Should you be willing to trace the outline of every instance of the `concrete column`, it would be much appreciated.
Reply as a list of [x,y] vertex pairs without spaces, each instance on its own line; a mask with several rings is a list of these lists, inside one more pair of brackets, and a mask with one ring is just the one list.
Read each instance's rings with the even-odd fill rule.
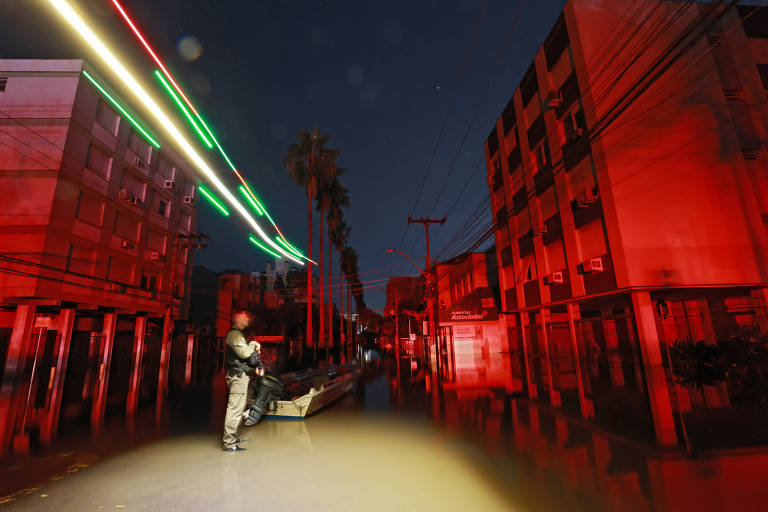
[[59,334],[59,341],[56,354],[54,375],[51,393],[51,399],[48,413],[41,423],[40,438],[43,443],[48,443],[56,437],[58,426],[62,397],[63,389],[67,368],[70,344],[74,326],[76,310],[71,308],[64,309],[59,313],[57,330]]
[[137,412],[140,389],[140,382],[143,352],[146,338],[147,326],[147,316],[137,316],[135,322],[134,340],[131,353],[131,372],[126,404],[126,417],[131,420]]
[[26,397],[24,390],[25,386],[19,386],[23,389],[17,389],[17,376],[24,372],[24,364],[30,337],[34,324],[36,307],[32,305],[19,305],[17,309],[10,341],[8,348],[2,382],[0,386],[0,444],[0,454],[6,453],[10,450],[16,418],[23,407]]
[[93,432],[97,434],[101,432],[102,427],[107,396],[107,391],[114,338],[117,320],[117,313],[105,313],[103,321],[101,348],[95,379],[95,386],[91,414],[91,427]]
[[520,328],[522,342],[525,367],[524,368],[528,391],[529,398],[534,399],[538,397],[538,390],[536,385],[533,380],[533,374],[531,370],[529,357],[530,353],[530,345],[528,333],[526,329],[528,324],[527,312],[521,312],[518,317]]
[[667,379],[662,363],[661,348],[655,321],[652,301],[648,292],[633,292],[632,301],[645,373],[647,389],[652,413],[657,441],[660,445],[671,446],[678,443],[675,427]]
[[167,311],[164,318],[162,341],[158,377],[156,408],[156,421],[160,421],[167,390],[168,378],[168,370],[170,355],[170,345],[173,332],[173,322],[169,311]]
[[541,318],[541,326],[540,330],[546,359],[550,404],[553,407],[559,407],[562,403],[560,393],[555,387],[553,376],[554,378],[553,364],[551,352],[551,335],[548,329],[551,320],[550,311],[547,307],[540,310]]
[[592,418],[594,415],[594,406],[593,401],[587,398],[585,393],[582,369],[580,359],[579,342],[578,333],[576,327],[576,323],[580,318],[579,305],[571,303],[567,305],[569,328],[573,355],[577,381],[577,388],[580,406],[580,411],[583,418]]

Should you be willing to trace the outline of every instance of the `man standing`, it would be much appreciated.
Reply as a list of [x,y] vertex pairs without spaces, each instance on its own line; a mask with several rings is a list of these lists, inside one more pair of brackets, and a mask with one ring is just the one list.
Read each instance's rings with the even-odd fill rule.
[[237,451],[246,450],[236,444],[242,442],[238,436],[238,431],[246,404],[248,391],[249,377],[248,372],[257,367],[256,375],[263,375],[264,371],[260,364],[259,352],[260,346],[256,341],[247,342],[242,330],[250,326],[251,316],[247,311],[242,310],[234,313],[233,318],[233,326],[226,336],[226,352],[225,357],[227,370],[226,379],[229,395],[224,427],[223,444],[224,451]]

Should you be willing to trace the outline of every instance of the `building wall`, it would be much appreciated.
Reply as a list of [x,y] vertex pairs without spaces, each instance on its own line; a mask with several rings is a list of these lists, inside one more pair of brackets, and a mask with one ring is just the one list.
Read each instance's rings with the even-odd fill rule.
[[[505,322],[517,391],[637,439],[671,445],[680,441],[680,429],[673,418],[691,411],[689,428],[706,431],[708,409],[727,409],[730,418],[741,417],[724,385],[699,393],[674,384],[663,364],[665,347],[680,340],[714,342],[765,331],[766,246],[768,112],[766,103],[768,51],[768,10],[762,7],[751,20],[741,21],[754,7],[727,8],[706,3],[569,0],[489,135],[485,145]],[[694,27],[683,51],[659,75],[652,65],[688,27]]]
[[[674,30],[655,39],[623,77],[618,74],[635,55],[636,45],[630,45],[606,63],[605,27],[621,26],[648,39],[677,3],[669,2],[655,10],[646,26],[628,18],[630,2],[588,2],[578,0],[567,2],[562,19],[538,54],[487,141],[489,178],[493,208],[500,228],[495,235],[507,310],[625,287],[679,285],[727,285],[766,282],[766,237],[761,216],[765,207],[766,131],[765,93],[756,64],[766,60],[766,39],[746,38],[735,9],[706,33],[724,35],[723,45],[708,53],[710,43],[704,36],[609,127],[590,142],[585,136],[568,138],[565,124],[571,112],[582,112],[587,130],[593,130],[635,78],[706,5],[691,6],[675,23]],[[559,58],[546,58],[563,22],[570,39]],[[605,271],[599,274],[582,274],[580,265],[594,258],[602,258]],[[529,136],[546,144],[549,158],[540,166]],[[565,273],[565,286],[548,285],[544,278],[559,270]],[[547,97],[562,90],[566,104],[549,107]],[[724,95],[727,89],[742,91],[742,100],[728,102]],[[597,197],[582,204],[578,194],[595,191]],[[523,101],[523,91],[535,90],[527,103]]]
[[[185,312],[191,259],[187,249],[175,246],[175,236],[194,232],[197,208],[184,202],[184,196],[194,197],[196,183],[181,159],[164,146],[159,151],[138,137],[134,128],[108,105],[101,94],[82,76],[83,61],[5,61],[0,61],[0,75],[9,77],[5,92],[0,93],[0,107],[10,119],[4,121],[2,137],[5,144],[0,151],[0,185],[7,200],[0,226],[0,248],[5,256],[16,258],[5,262],[12,268],[31,275],[0,275],[0,295],[5,298],[36,297],[133,310],[161,313],[169,302],[173,286]],[[120,199],[122,190],[139,199],[135,204]],[[165,181],[173,181],[177,190],[165,190]],[[141,152],[142,165],[136,165],[137,152]]]
[[[105,418],[132,418],[144,408],[161,415],[167,392],[174,321],[187,316],[191,259],[188,236],[195,232],[196,213],[194,202],[196,183],[184,162],[169,147],[151,148],[82,73],[85,69],[131,113],[132,109],[96,72],[79,60],[0,60],[0,285],[0,454],[50,442],[59,431],[87,424],[98,433]],[[182,361],[185,386],[191,382],[193,354],[188,349]],[[146,130],[154,131],[132,112]]]

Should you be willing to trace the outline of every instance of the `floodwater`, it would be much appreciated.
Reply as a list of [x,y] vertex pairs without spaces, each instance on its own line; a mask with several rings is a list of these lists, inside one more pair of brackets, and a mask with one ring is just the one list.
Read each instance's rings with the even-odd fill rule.
[[458,390],[427,394],[422,381],[398,383],[393,373],[373,370],[364,375],[356,391],[335,405],[303,421],[266,420],[242,431],[247,452],[222,453],[218,429],[204,426],[144,443],[118,454],[98,457],[74,450],[66,454],[75,460],[75,471],[68,470],[12,498],[3,506],[9,510],[74,511],[122,508],[144,510],[264,510],[275,511],[438,510],[442,511],[655,510],[760,510],[762,486],[729,490],[739,493],[738,498],[706,483],[719,474],[693,471],[698,477],[686,480],[686,459],[674,456],[656,460],[648,449],[552,416],[548,411],[489,390]]

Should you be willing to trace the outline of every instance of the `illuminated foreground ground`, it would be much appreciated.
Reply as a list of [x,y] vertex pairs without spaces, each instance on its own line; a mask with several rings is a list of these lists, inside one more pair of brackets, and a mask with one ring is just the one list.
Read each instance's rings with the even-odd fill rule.
[[39,510],[74,511],[122,508],[146,510],[287,510],[522,510],[505,491],[492,485],[478,460],[484,457],[481,451],[474,452],[473,444],[444,435],[425,422],[407,420],[395,415],[367,414],[351,405],[352,396],[346,402],[303,422],[267,421],[243,432],[249,440],[246,452],[226,453],[220,451],[218,438],[212,433],[193,434],[157,441],[123,454],[100,460],[86,468],[44,486],[2,507],[11,510]]

